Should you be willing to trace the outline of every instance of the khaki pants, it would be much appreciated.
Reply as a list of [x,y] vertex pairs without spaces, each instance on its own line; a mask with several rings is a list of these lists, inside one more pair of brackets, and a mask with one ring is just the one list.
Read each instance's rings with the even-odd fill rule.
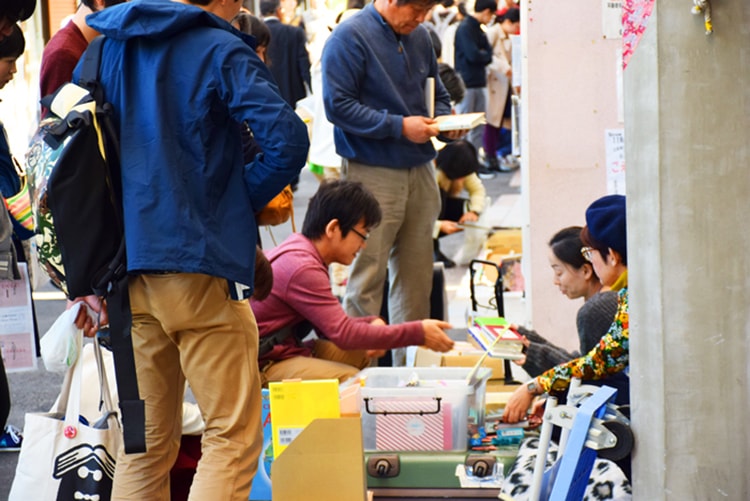
[[[371,191],[380,204],[383,214],[383,221],[371,231],[367,244],[359,253],[352,265],[343,306],[349,315],[356,317],[380,315],[386,274],[390,279],[389,306],[389,323],[394,324],[429,318],[433,268],[433,227],[440,211],[440,196],[432,162],[408,169],[397,169],[365,165],[350,161],[345,161],[343,172],[345,179],[360,182]],[[393,366],[405,366],[405,348],[393,349]]]
[[169,472],[176,458],[180,442],[182,406],[186,377],[206,422],[202,440],[202,454],[190,493],[190,500],[247,500],[262,444],[260,384],[257,362],[258,342],[257,326],[248,302],[230,300],[227,280],[198,274],[168,274],[164,275],[142,275],[131,278],[129,287],[133,324],[133,341],[140,396],[145,400],[147,453],[126,455],[119,450],[112,500],[169,500]]
[[277,362],[272,362],[265,367],[261,374],[262,385],[266,387],[269,382],[276,382],[288,379],[314,380],[319,379],[338,379],[341,383],[352,377],[362,369],[370,365],[370,360],[365,355],[365,350],[355,350],[347,351],[339,349],[332,342],[324,340],[317,340],[312,357],[299,356]]

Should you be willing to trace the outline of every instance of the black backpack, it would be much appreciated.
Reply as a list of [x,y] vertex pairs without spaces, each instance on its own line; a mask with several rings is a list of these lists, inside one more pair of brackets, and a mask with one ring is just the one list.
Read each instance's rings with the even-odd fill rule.
[[110,324],[100,328],[99,336],[110,342],[114,358],[126,453],[145,452],[144,403],[139,398],[130,331],[132,323],[129,300],[120,183],[119,140],[114,123],[112,105],[104,100],[104,90],[99,83],[98,72],[105,38],[101,36],[93,40],[82,57],[80,84],[66,83],[52,95],[43,99],[42,103],[53,115],[43,121],[32,142],[27,158],[32,206],[37,218],[39,259],[54,282],[61,286],[70,299],[94,294],[106,298]]
[[41,237],[38,241],[40,260],[52,279],[72,298],[94,294],[105,295],[109,282],[125,273],[125,255],[119,175],[119,143],[113,122],[111,105],[104,101],[103,90],[98,82],[98,65],[104,38],[98,37],[84,54],[80,85],[67,83],[42,102],[53,114],[42,122],[31,144],[27,158],[31,197]]

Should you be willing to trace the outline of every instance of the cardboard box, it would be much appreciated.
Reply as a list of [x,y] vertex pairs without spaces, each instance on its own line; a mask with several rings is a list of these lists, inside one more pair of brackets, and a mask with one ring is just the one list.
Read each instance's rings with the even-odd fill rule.
[[314,500],[337,501],[364,501],[367,497],[361,422],[358,418],[340,418],[336,419],[317,419],[311,422],[297,437],[275,460],[272,465],[273,500],[278,501],[307,501]]
[[[473,367],[484,352],[480,349],[468,342],[457,342],[454,349],[445,353],[440,353],[418,346],[415,357],[415,366],[422,367]],[[488,384],[492,381],[503,380],[505,376],[503,359],[486,357],[481,366],[492,370]]]

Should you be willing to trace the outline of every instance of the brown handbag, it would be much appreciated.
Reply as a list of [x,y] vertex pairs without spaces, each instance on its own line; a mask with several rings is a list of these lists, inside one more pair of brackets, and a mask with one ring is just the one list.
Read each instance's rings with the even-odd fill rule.
[[260,212],[256,214],[256,220],[259,227],[264,225],[273,226],[281,224],[287,221],[291,218],[293,229],[295,225],[293,217],[293,200],[294,196],[290,185],[287,185],[284,189],[269,202]]

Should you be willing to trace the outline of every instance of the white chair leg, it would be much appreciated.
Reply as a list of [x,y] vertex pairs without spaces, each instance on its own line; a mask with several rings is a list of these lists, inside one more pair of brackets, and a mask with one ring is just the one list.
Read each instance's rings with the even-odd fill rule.
[[557,406],[557,399],[553,397],[548,397],[545,407],[545,418],[543,421],[540,432],[539,444],[533,472],[533,478],[530,492],[529,501],[539,501],[541,493],[543,479],[546,468],[546,460],[554,424],[546,418],[546,414]]

